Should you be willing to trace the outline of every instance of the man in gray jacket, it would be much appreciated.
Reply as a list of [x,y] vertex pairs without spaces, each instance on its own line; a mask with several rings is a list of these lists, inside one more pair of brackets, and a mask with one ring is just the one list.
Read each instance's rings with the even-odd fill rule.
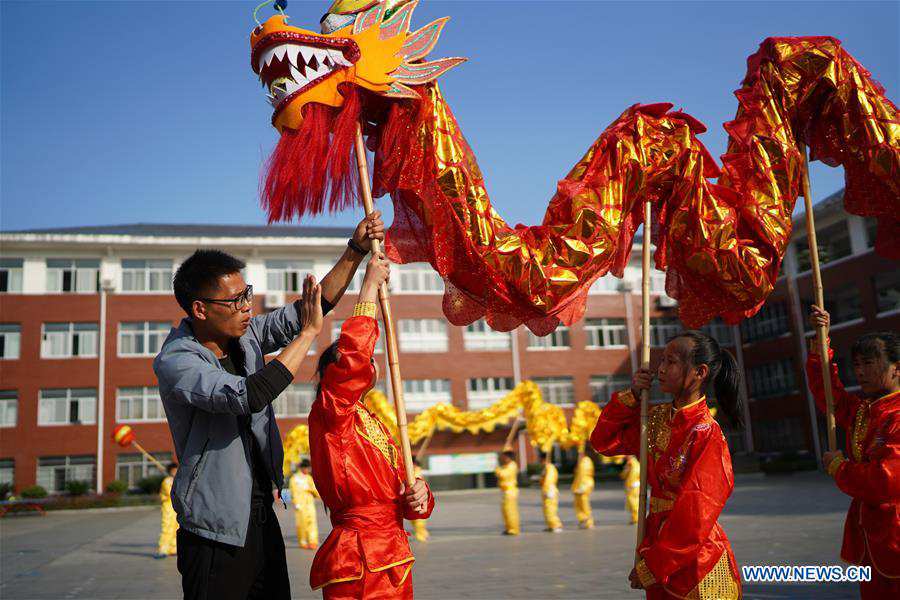
[[[172,499],[180,527],[178,535],[178,565],[185,599],[290,598],[284,543],[272,505],[282,486],[283,447],[271,402],[291,383],[322,325],[323,316],[340,300],[365,255],[371,250],[371,240],[384,238],[384,227],[378,212],[360,222],[337,265],[317,284],[311,275],[304,280],[302,299],[263,315],[252,316],[252,288],[240,275],[245,263],[218,250],[198,250],[179,267],[173,282],[175,298],[188,315],[168,336],[153,364],[180,467],[172,489]],[[266,363],[264,356],[280,350],[277,358]]]

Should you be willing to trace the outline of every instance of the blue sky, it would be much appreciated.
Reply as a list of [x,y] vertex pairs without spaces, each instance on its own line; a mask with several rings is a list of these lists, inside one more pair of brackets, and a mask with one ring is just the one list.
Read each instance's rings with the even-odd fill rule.
[[[2,121],[0,125],[0,226],[3,230],[136,222],[265,223],[257,198],[259,167],[276,142],[269,108],[249,66],[248,39],[254,2],[16,2],[0,1],[2,28]],[[611,120],[633,102],[671,101],[709,126],[702,138],[715,157],[724,152],[726,140],[721,124],[733,117],[737,104],[732,94],[744,74],[745,60],[765,37],[776,35],[834,35],[886,87],[889,99],[898,102],[900,2],[671,2],[457,1],[423,0],[414,17],[414,27],[446,14],[451,16],[433,56],[468,56],[471,60],[443,77],[442,87],[481,165],[494,205],[509,222],[539,223],[558,180]],[[289,1],[292,24],[313,28],[330,1]],[[842,171],[813,163],[811,188],[818,199],[842,186]],[[345,225],[356,221],[357,214],[345,213],[304,223]]]

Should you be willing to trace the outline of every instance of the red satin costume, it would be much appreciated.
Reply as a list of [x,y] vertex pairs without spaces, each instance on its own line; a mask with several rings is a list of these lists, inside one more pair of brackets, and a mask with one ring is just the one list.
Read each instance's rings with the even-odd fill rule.
[[[853,498],[845,522],[841,558],[848,563],[872,567],[872,581],[860,583],[862,600],[900,598],[900,391],[875,400],[868,400],[847,392],[839,379],[837,365],[831,360],[831,376],[836,424],[846,431],[847,459],[838,459],[826,466],[840,490]],[[819,410],[826,413],[819,354],[809,353],[806,369],[807,380]],[[832,360],[834,351],[828,350]]]
[[424,516],[406,509],[402,501],[403,477],[402,455],[387,430],[362,404],[361,396],[371,386],[375,373],[371,360],[378,335],[377,320],[367,316],[355,316],[344,321],[338,344],[340,359],[326,368],[321,381],[321,389],[309,416],[312,472],[316,486],[329,513],[333,528],[314,558],[310,574],[310,583],[314,590],[322,587],[324,599],[351,598],[380,599],[413,598],[411,570],[414,559],[403,526],[403,519],[426,519],[434,508],[434,498],[429,490],[428,510]]
[[[677,410],[670,403],[652,407],[649,420],[648,484],[651,494],[644,538],[639,547],[640,560],[635,568],[649,599],[688,598],[740,599],[741,591],[738,569],[727,538],[717,519],[733,489],[733,475],[730,453],[720,428],[709,412],[704,399]],[[600,453],[608,456],[639,454],[640,423],[639,404],[629,390],[617,393],[602,411],[591,437],[592,446]]]

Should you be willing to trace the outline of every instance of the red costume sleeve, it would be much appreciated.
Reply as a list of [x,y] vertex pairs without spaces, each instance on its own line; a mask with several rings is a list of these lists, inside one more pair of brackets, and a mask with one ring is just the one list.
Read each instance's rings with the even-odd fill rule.
[[900,495],[900,416],[891,419],[881,433],[884,439],[884,444],[879,450],[877,459],[863,462],[844,461],[835,473],[835,480],[840,490],[852,497],[874,505],[896,502]]
[[639,453],[640,435],[640,414],[639,405],[629,389],[615,393],[610,401],[602,410],[591,436],[591,444],[598,453],[609,456],[613,456]]
[[[837,366],[833,360],[834,352],[829,347],[829,355],[831,371],[831,380],[834,403],[835,419],[837,424],[845,429],[852,427],[858,401],[855,396],[847,392],[839,378]],[[825,395],[821,372],[821,365],[820,358],[817,353],[809,352],[806,367],[806,375],[809,388],[813,395],[816,404],[820,412],[825,413],[826,409]]]
[[344,321],[338,343],[339,360],[327,367],[321,380],[322,398],[322,408],[330,418],[344,416],[355,413],[355,405],[361,394],[371,386],[375,371],[371,361],[378,336],[378,327],[376,319],[365,316],[355,316]]
[[687,459],[687,467],[681,479],[681,489],[668,518],[661,527],[656,541],[642,553],[642,559],[658,582],[665,583],[669,576],[696,559],[699,548],[706,542],[733,488],[733,473],[726,443],[718,427],[711,426],[704,431],[695,431],[696,436]]

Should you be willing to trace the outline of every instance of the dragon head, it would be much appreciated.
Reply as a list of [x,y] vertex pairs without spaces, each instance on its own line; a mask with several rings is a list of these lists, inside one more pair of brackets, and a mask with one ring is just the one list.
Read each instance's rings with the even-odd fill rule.
[[432,61],[423,60],[434,47],[448,18],[441,18],[410,34],[409,23],[419,0],[335,0],[321,21],[322,32],[318,33],[288,25],[286,15],[275,15],[252,31],[250,38],[252,68],[258,75],[274,108],[272,123],[282,134],[286,130],[298,130],[303,120],[303,108],[311,102],[338,108],[344,104],[343,86],[350,84],[389,98],[419,98],[410,86],[427,84],[466,59],[448,58]]

